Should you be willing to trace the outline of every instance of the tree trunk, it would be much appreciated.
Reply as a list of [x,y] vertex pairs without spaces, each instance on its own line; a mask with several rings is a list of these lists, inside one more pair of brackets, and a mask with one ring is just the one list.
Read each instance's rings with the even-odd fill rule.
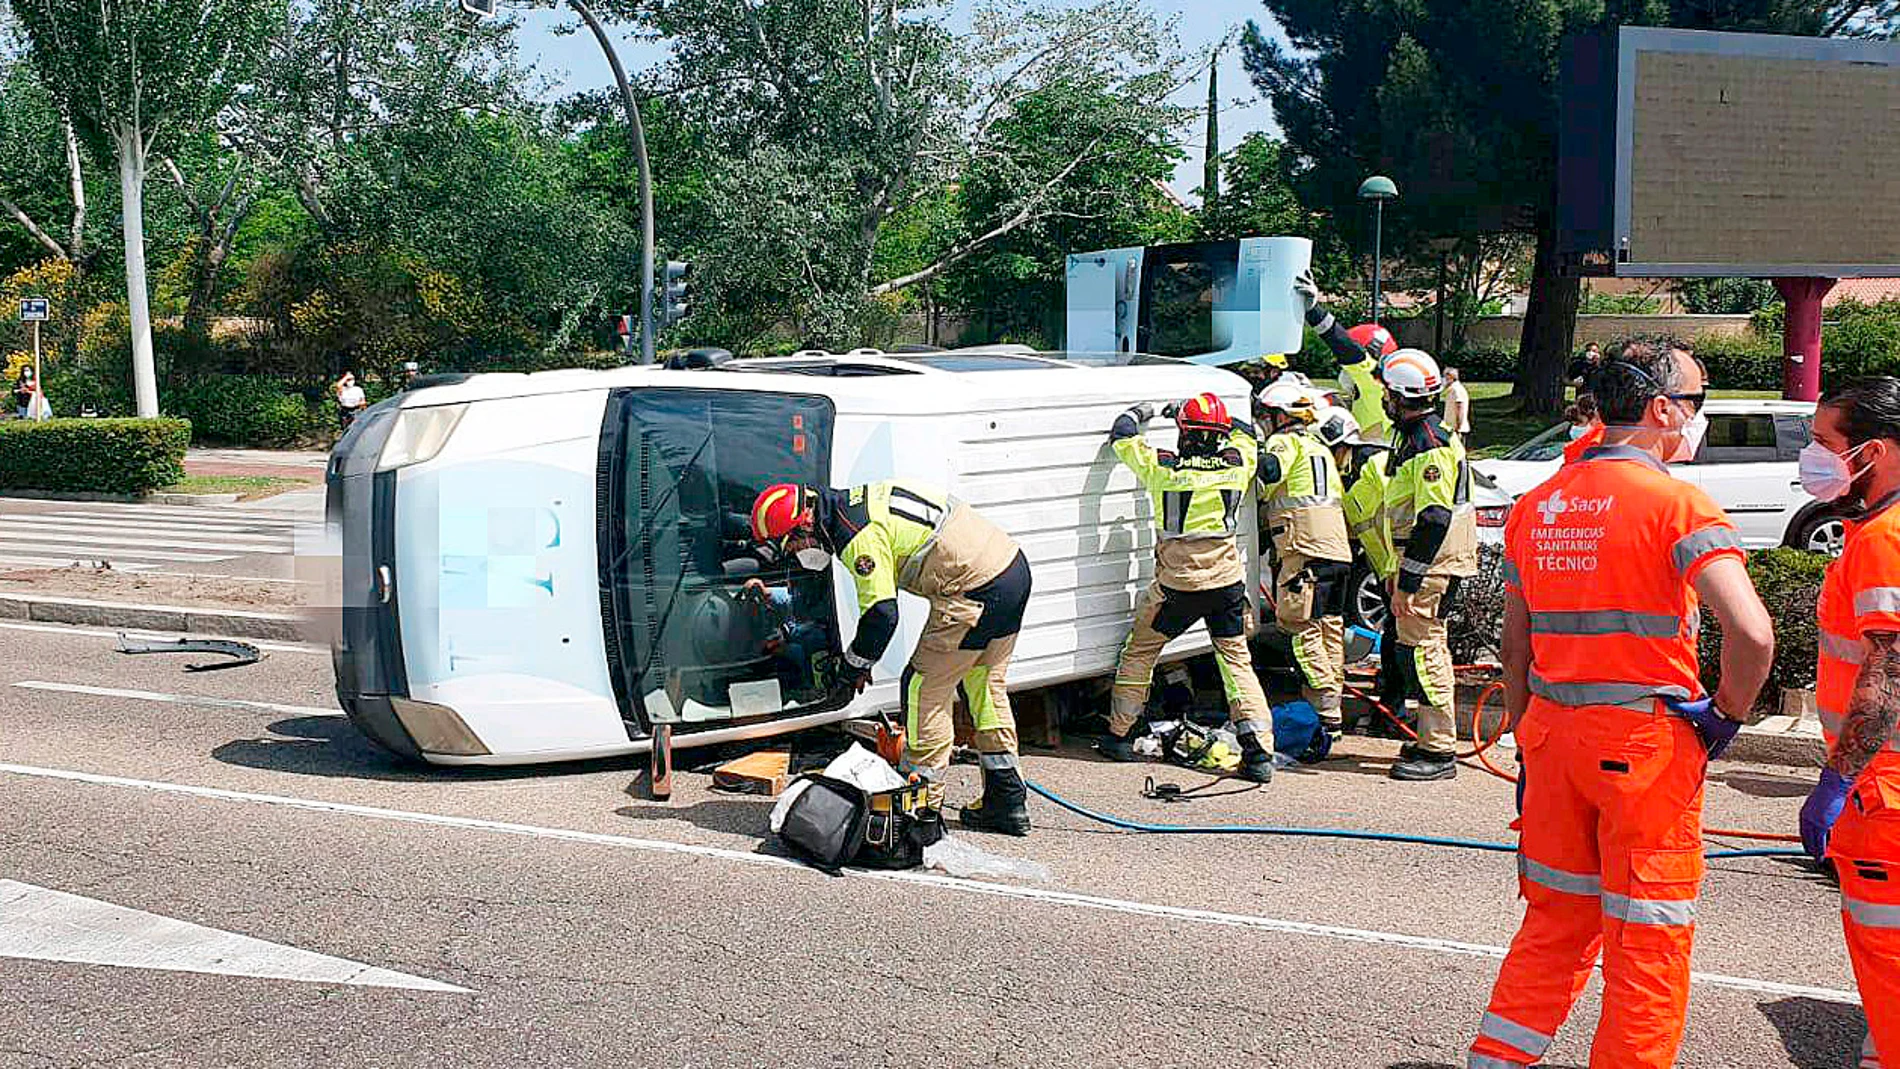
[[183,324],[186,334],[201,340],[209,338],[209,322],[217,288],[217,282],[229,253],[229,247],[218,239],[215,233],[201,233],[192,252],[191,283]]
[[134,128],[121,128],[116,136],[122,196],[122,225],[125,254],[125,267],[132,351],[133,382],[138,416],[146,418],[156,417],[159,413],[153,340],[147,284],[142,206],[142,197],[146,163],[142,132]]
[[1520,342],[1519,373],[1514,391],[1523,414],[1557,416],[1563,409],[1564,371],[1569,359],[1580,298],[1580,279],[1559,274],[1556,250],[1555,218],[1551,213],[1540,213],[1537,220],[1537,242],[1528,304]]

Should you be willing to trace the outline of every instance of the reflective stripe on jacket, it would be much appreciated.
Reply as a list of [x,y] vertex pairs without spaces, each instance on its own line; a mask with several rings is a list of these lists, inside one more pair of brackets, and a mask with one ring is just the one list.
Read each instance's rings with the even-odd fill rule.
[[1563,706],[1618,705],[1649,712],[1656,698],[1691,699],[1701,695],[1696,643],[1700,603],[1692,585],[1699,570],[1715,559],[1742,556],[1739,539],[1727,516],[1698,488],[1671,478],[1665,466],[1641,450],[1621,445],[1595,448],[1522,497],[1507,522],[1505,583],[1522,596],[1529,610],[1531,691]]
[[[1819,631],[1816,696],[1816,709],[1831,750],[1852,697],[1866,649],[1864,636],[1871,631],[1900,632],[1900,507],[1900,494],[1877,504],[1869,515],[1846,523],[1846,540],[1842,556],[1827,567],[1817,610]],[[1889,741],[1889,750],[1900,750],[1900,737]]]
[[1286,431],[1268,437],[1259,471],[1261,520],[1271,536],[1274,547],[1281,555],[1295,553],[1316,559],[1342,562],[1350,560],[1350,548],[1342,501],[1344,495],[1337,465],[1330,449],[1303,431]]
[[[1388,464],[1386,500],[1387,521],[1399,559],[1398,570],[1416,577],[1427,575],[1469,576],[1476,573],[1477,535],[1475,510],[1471,504],[1471,473],[1463,442],[1434,415],[1400,424],[1394,431],[1395,447]],[[1437,545],[1411,545],[1416,528],[1431,527]],[[1429,515],[1437,524],[1420,524]]]

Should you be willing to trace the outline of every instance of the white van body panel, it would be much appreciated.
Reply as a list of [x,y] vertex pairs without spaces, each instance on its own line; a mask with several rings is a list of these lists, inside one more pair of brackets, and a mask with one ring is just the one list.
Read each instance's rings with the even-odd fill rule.
[[[652,369],[485,376],[405,397],[405,407],[465,402],[469,407],[446,446],[434,459],[399,471],[396,516],[402,654],[411,699],[452,707],[492,753],[477,757],[424,756],[443,764],[519,764],[642,752],[648,743],[629,739],[611,686],[602,621],[596,485],[601,427],[611,388],[644,386],[820,396],[836,407],[830,470],[835,487],[899,477],[942,486],[1014,535],[1031,561],[1034,589],[1008,679],[1015,691],[1112,673],[1139,594],[1152,578],[1154,534],[1150,501],[1110,450],[1107,430],[1125,408],[1215,391],[1237,415],[1250,411],[1247,383],[1226,370],[1185,364],[952,372],[871,357],[849,357],[850,363],[901,367],[907,374],[837,377],[720,370],[672,371]],[[723,709],[687,708],[675,746],[768,735],[898,707],[897,681],[927,617],[923,599],[900,596],[900,628],[865,693],[840,711],[695,731],[696,723],[728,716]],[[833,585],[843,642],[850,643],[858,616],[849,562],[834,564]],[[1241,523],[1251,591],[1258,591],[1255,514],[1250,497]],[[1187,657],[1211,648],[1199,626],[1167,647],[1167,658]],[[1157,447],[1173,445],[1172,422],[1156,418],[1148,432]],[[674,718],[657,688],[644,697],[650,711]]]

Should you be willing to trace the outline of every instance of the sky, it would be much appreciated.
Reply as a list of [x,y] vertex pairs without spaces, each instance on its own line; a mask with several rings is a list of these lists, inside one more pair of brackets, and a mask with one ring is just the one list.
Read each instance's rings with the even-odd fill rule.
[[[564,5],[554,10],[538,9],[518,13],[521,58],[545,77],[548,97],[603,86],[610,80],[604,60],[590,33],[556,34],[557,27],[579,25]],[[1172,4],[1147,0],[1146,6],[1158,14],[1178,16],[1178,32],[1185,50],[1196,53],[1231,35],[1237,40],[1239,28],[1250,19],[1267,20],[1261,0],[1186,0]],[[1221,128],[1222,144],[1231,149],[1249,132],[1275,130],[1270,105],[1258,95],[1242,66],[1238,47],[1231,47],[1222,54],[1220,89],[1224,101]],[[1188,157],[1178,170],[1173,187],[1184,195],[1199,187],[1203,171],[1204,131],[1198,124],[1187,136]],[[655,64],[665,56],[662,47],[624,35],[619,42],[623,62],[633,71]],[[1204,109],[1207,83],[1203,80],[1183,88],[1175,97],[1177,103]],[[970,5],[965,0],[952,4],[952,20]]]

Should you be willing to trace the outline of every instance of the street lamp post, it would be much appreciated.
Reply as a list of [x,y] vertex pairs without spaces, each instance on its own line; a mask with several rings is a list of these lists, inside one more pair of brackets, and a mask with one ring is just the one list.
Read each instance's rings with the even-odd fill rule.
[[1367,178],[1359,187],[1358,194],[1361,199],[1371,200],[1375,207],[1375,237],[1370,322],[1376,324],[1380,321],[1381,307],[1383,209],[1386,201],[1395,199],[1399,196],[1397,184],[1388,177],[1376,175]]
[[[655,358],[657,327],[654,314],[656,251],[655,221],[651,170],[641,113],[619,57],[603,25],[583,0],[565,0],[588,27],[606,58],[616,82],[627,116],[630,146],[637,166],[642,230],[640,331],[641,364],[652,364]],[[479,17],[491,17],[497,13],[497,0],[461,0],[462,10]]]

